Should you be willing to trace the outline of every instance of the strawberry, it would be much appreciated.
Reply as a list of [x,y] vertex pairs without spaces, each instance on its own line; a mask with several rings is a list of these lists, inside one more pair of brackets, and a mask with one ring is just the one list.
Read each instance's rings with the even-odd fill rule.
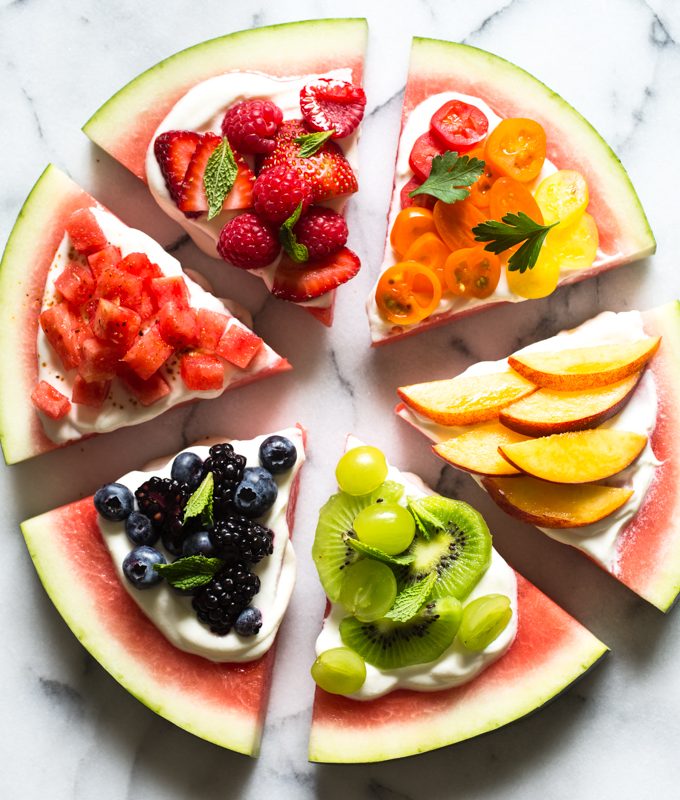
[[238,170],[234,185],[228,194],[223,204],[223,210],[238,210],[252,207],[253,203],[253,188],[256,179],[254,173],[248,165],[243,157],[240,153],[234,152],[234,156],[238,167]]
[[221,137],[213,133],[209,132],[201,135],[187,168],[177,203],[179,209],[188,217],[195,217],[208,210],[208,202],[205,189],[204,180],[205,171],[209,158],[221,142]]
[[300,119],[284,121],[281,125],[276,137],[274,150],[262,160],[261,172],[282,164],[294,169],[300,177],[307,181],[312,187],[312,202],[317,203],[338,196],[352,193],[358,191],[358,183],[350,165],[338,145],[331,141],[325,142],[319,150],[312,156],[305,158],[299,156],[300,146],[293,139],[311,133]]
[[271,292],[275,297],[295,302],[301,302],[321,296],[353,278],[360,269],[360,261],[357,255],[347,247],[343,248],[329,257],[300,265],[284,256],[281,260],[275,274]]
[[181,197],[183,183],[188,168],[198,144],[201,139],[201,135],[192,131],[182,131],[172,130],[159,134],[154,143],[154,153],[159,166],[165,180],[166,186],[173,200],[177,204]]

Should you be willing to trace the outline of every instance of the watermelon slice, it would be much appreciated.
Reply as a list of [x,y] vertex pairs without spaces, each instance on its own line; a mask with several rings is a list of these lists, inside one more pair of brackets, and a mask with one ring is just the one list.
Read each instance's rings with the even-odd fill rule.
[[[647,368],[652,372],[657,398],[656,425],[651,436],[651,448],[659,463],[639,508],[617,536],[614,555],[609,564],[595,558],[596,563],[654,606],[665,612],[669,610],[680,592],[680,428],[680,416],[677,412],[677,395],[680,384],[680,302],[677,301],[642,313],[644,332],[650,336],[662,336],[661,346]],[[433,441],[440,442],[452,435],[446,428],[426,423],[404,404],[398,404],[395,412]],[[569,537],[568,531],[546,530],[548,534],[565,543],[578,547],[577,539]]]
[[[275,77],[303,76],[343,68],[351,69],[351,81],[361,85],[367,36],[366,19],[348,18],[304,21],[270,26],[237,32],[201,43],[167,58],[132,80],[95,112],[82,128],[86,135],[142,180],[146,181],[146,162],[147,151],[157,129],[173,107],[188,91],[203,81],[228,72],[241,71],[258,72]],[[334,292],[330,292],[322,298],[300,306],[326,325],[332,325]],[[196,242],[208,255],[217,258],[214,237],[208,237],[188,220],[186,224],[188,232],[196,238]],[[185,221],[180,213],[177,219],[182,225]]]
[[518,633],[506,653],[466,684],[449,689],[427,692],[400,689],[373,700],[356,700],[328,693],[317,687],[314,701],[309,756],[313,762],[340,763],[377,762],[417,754],[455,743],[496,729],[540,708],[581,677],[605,655],[609,648],[517,572],[516,572]]
[[[120,684],[153,711],[191,733],[223,747],[252,756],[258,755],[266,712],[276,644],[256,661],[237,663],[219,663],[178,649],[169,642],[143,612],[122,584],[101,534],[92,496],[25,521],[21,526],[29,551],[44,587],[60,614],[83,645]],[[291,485],[285,512],[285,523],[292,535],[300,474],[298,469]],[[279,433],[292,437],[300,453],[305,439],[305,431],[299,426]]]
[[[4,355],[0,363],[0,438],[5,459],[10,464],[29,458],[60,446],[46,435],[40,420],[30,400],[31,393],[38,382],[38,361],[37,352],[38,320],[48,271],[64,235],[66,221],[75,209],[98,207],[97,201],[51,164],[38,180],[26,201],[11,232],[0,266],[0,292],[3,299],[0,330],[0,342]],[[247,369],[230,372],[226,387],[232,388],[279,371],[289,369],[289,363],[265,345]],[[170,405],[167,398],[157,406],[145,410],[143,418],[154,416]],[[129,229],[135,235],[144,237],[149,249],[166,255],[152,239]],[[128,424],[134,424],[132,417]]]
[[[402,134],[411,114],[420,103],[435,94],[453,91],[483,100],[501,117],[527,117],[541,123],[547,134],[547,158],[558,168],[579,170],[586,179],[590,193],[589,213],[594,217],[599,231],[600,245],[596,260],[591,268],[563,273],[559,285],[575,282],[654,253],[655,240],[637,195],[624,168],[615,154],[590,124],[564,100],[531,75],[513,64],[488,52],[466,45],[425,38],[414,38],[402,114]],[[510,300],[492,296],[483,301],[459,300],[417,324],[401,327],[393,326],[381,317],[376,304],[374,287],[366,302],[373,345],[379,345]],[[390,230],[400,206],[399,195],[404,182],[396,175],[389,221]],[[387,239],[382,270],[396,261]],[[422,133],[426,132],[429,120],[426,116]],[[513,296],[513,301],[523,300]]]

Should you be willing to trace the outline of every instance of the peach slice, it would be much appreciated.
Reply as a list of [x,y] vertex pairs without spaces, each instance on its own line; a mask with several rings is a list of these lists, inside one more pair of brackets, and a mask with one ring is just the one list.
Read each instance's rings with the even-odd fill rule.
[[402,400],[414,410],[438,423],[446,426],[465,425],[496,419],[500,410],[536,390],[536,386],[514,372],[508,371],[498,373],[464,376],[401,387],[397,391]]
[[513,431],[496,422],[489,422],[434,446],[434,452],[454,467],[474,473],[497,476],[506,475],[515,475],[519,473],[499,452],[499,446],[525,441],[527,437]]
[[528,436],[542,436],[571,431],[593,428],[620,412],[630,398],[641,376],[640,371],[617,383],[584,391],[562,392],[550,389],[542,389],[518,401],[500,412],[499,421],[508,428]]
[[655,353],[661,341],[660,337],[647,337],[633,342],[546,352],[540,351],[531,351],[515,354],[508,359],[508,364],[521,375],[541,387],[563,391],[575,391],[594,388],[618,382],[640,370]]
[[647,442],[647,437],[638,433],[609,429],[597,429],[557,434],[527,441],[500,445],[499,452],[512,465],[522,472],[549,482],[568,484],[581,484],[603,480],[625,469],[640,455]]
[[610,515],[623,505],[633,494],[633,490],[599,485],[563,485],[547,483],[529,476],[513,477],[487,477],[482,480],[482,484],[492,498],[504,511],[516,518],[543,528],[575,528],[592,524]]

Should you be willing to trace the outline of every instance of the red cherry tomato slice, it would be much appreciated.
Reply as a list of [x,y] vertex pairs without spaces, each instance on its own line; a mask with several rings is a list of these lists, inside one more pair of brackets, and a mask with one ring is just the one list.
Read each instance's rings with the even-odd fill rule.
[[423,182],[413,177],[403,186],[400,192],[400,205],[402,209],[413,206],[418,206],[432,209],[436,202],[436,198],[432,196],[424,194],[418,195],[414,197],[410,197],[410,192],[422,185]]
[[437,141],[446,148],[460,153],[468,150],[484,139],[488,131],[488,120],[485,114],[476,106],[457,100],[451,100],[443,105],[431,118],[430,129]]
[[428,132],[418,137],[414,144],[409,157],[409,164],[417,179],[421,182],[425,181],[429,175],[431,170],[431,163],[434,157],[445,152],[446,148],[440,145],[431,133]]

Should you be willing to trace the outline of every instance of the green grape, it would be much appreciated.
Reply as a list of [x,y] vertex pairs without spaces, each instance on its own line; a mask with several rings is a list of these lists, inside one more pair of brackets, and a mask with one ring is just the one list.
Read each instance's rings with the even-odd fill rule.
[[336,469],[336,476],[338,484],[341,490],[351,495],[363,495],[375,490],[387,477],[388,469],[384,454],[377,448],[370,446],[360,446],[347,451],[338,462]]
[[510,600],[507,596],[499,594],[489,594],[476,599],[465,606],[458,634],[459,639],[466,648],[472,651],[482,651],[495,640],[506,627],[512,616],[512,612]]
[[370,622],[382,618],[393,605],[397,594],[397,584],[395,576],[390,567],[381,562],[370,559],[363,559],[345,568],[340,591],[340,601],[350,614],[363,622]]
[[377,548],[390,555],[397,555],[409,547],[415,535],[415,520],[408,510],[398,504],[385,502],[372,504],[361,511],[354,520],[353,528],[362,542]]
[[324,651],[317,658],[311,668],[311,675],[318,686],[329,693],[338,694],[350,694],[359,690],[364,684],[366,677],[366,666],[363,658],[348,647],[339,647]]

